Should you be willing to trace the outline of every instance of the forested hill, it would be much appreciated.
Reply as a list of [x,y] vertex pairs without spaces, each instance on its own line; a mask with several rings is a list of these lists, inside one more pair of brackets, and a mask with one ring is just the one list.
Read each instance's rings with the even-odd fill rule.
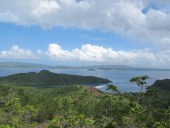
[[80,76],[76,75],[60,74],[51,72],[46,70],[43,70],[38,73],[32,72],[26,73],[22,73],[11,75],[4,77],[0,77],[0,83],[5,83],[18,85],[23,86],[54,86],[61,85],[78,84],[85,84],[102,83],[107,83],[112,82],[107,79],[100,78],[91,76]]
[[149,88],[155,88],[159,89],[170,92],[170,79],[165,79],[163,80],[158,80],[154,82],[154,84]]

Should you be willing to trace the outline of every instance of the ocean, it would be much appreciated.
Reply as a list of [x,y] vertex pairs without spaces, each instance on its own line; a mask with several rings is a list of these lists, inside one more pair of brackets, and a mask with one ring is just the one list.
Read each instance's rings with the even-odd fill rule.
[[[149,86],[153,84],[155,80],[166,79],[170,79],[170,71],[146,71],[128,70],[102,70],[90,71],[86,69],[48,69],[49,71],[57,73],[72,74],[77,75],[90,76],[94,76],[104,78],[106,78],[112,81],[113,84],[116,85],[120,92],[137,92],[141,89],[137,86],[129,82],[130,78],[138,76],[147,75],[152,78],[153,79],[151,79],[147,81],[147,85]],[[38,72],[43,69],[33,69],[25,68],[27,69],[21,68],[0,68],[0,76],[6,76],[11,74],[29,72]],[[106,91],[106,88],[107,84],[89,84],[89,86],[94,86],[99,89],[103,91]]]

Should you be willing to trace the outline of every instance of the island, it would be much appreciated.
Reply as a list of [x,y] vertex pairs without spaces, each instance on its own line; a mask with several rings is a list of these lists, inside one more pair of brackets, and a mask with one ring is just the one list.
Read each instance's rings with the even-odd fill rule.
[[42,86],[49,87],[63,85],[83,84],[90,84],[103,83],[107,83],[111,82],[110,80],[102,78],[91,76],[84,76],[74,75],[64,74],[54,73],[47,70],[43,70],[37,73],[35,72],[21,73],[15,74],[3,77],[0,77],[0,84],[6,83],[15,85],[24,86]]

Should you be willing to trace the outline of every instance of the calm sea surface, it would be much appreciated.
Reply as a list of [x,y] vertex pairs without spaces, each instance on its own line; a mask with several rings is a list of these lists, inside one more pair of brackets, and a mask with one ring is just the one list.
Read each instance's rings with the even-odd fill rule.
[[[139,91],[139,88],[133,84],[132,85],[129,81],[129,79],[136,76],[147,75],[151,77],[152,79],[148,81],[148,85],[151,85],[155,80],[162,79],[170,79],[170,71],[141,71],[123,70],[103,70],[89,71],[85,69],[50,69],[48,70],[57,73],[73,74],[77,75],[92,76],[100,77],[109,79],[110,80],[116,85],[121,92],[134,92]],[[32,69],[14,68],[0,68],[0,76],[4,76],[17,73],[32,72],[38,72],[43,69]],[[107,85],[105,84],[100,84],[102,85],[96,84],[94,84],[90,86],[96,86],[96,88],[101,89],[99,90],[105,91]]]

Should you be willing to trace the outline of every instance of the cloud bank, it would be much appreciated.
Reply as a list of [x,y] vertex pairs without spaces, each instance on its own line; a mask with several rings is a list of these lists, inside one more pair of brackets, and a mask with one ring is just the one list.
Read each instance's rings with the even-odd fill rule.
[[117,64],[135,65],[138,66],[149,66],[147,65],[154,66],[168,66],[168,63],[170,63],[169,54],[170,56],[170,50],[163,51],[155,53],[148,49],[133,50],[125,51],[118,51],[114,50],[111,48],[107,48],[102,46],[87,44],[82,45],[81,48],[77,48],[70,50],[63,49],[61,46],[56,43],[52,43],[54,44],[49,44],[47,51],[37,50],[36,54],[35,52],[34,54],[31,50],[23,49],[16,45],[17,46],[12,46],[9,50],[1,51],[0,52],[0,58],[3,59],[3,58],[10,59],[33,59],[31,60],[38,59],[47,58],[57,62],[58,61],[62,61],[83,62],[88,62],[88,63],[92,62],[104,64],[104,63]]
[[110,48],[105,48],[101,46],[94,45],[88,44],[82,45],[82,47],[78,49],[78,48],[70,50],[70,51],[62,49],[62,47],[57,44],[49,44],[48,53],[50,57],[57,60],[75,61],[79,61],[98,62],[103,62],[122,63],[126,63],[124,62],[131,63],[139,63],[141,59],[142,59],[148,62],[152,62],[156,60],[156,58],[153,53],[151,53],[148,49],[129,51],[115,51]]

